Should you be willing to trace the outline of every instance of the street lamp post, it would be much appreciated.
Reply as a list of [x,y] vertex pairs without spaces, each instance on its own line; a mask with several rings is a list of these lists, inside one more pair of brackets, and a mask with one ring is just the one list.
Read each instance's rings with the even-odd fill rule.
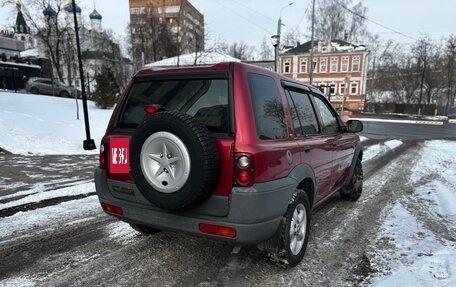
[[280,39],[279,35],[275,35],[271,36],[271,42],[274,48],[274,71],[276,72],[278,71],[277,67],[278,68],[277,62],[278,58],[278,47]]
[[91,150],[96,149],[96,146],[94,140],[90,138],[90,132],[88,112],[87,103],[87,99],[85,91],[84,78],[83,68],[82,63],[80,43],[79,36],[78,25],[76,11],[76,7],[75,0],[72,0],[73,11],[76,41],[78,61],[79,63],[79,67],[80,81],[82,93],[82,99],[84,115],[86,135],[86,140],[83,141],[83,148],[86,150]]
[[282,7],[280,11],[279,16],[277,27],[277,34],[271,37],[271,41],[274,47],[275,57],[274,55],[275,61],[274,68],[276,72],[278,71],[279,45],[280,45],[281,29],[282,23],[281,16],[284,9],[294,4],[294,2],[290,2],[290,3]]

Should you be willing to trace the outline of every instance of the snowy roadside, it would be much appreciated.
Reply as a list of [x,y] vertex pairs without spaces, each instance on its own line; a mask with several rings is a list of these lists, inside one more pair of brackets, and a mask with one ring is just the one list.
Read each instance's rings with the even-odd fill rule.
[[[79,121],[76,117],[76,100],[40,95],[0,92],[0,143],[0,147],[16,154],[30,155],[61,154],[91,154],[98,153],[98,150],[86,151],[83,148],[82,143],[86,136],[85,132],[84,117],[82,111],[82,103],[79,99]],[[112,110],[106,110],[98,109],[92,101],[88,101],[88,108],[90,123],[91,136],[94,140],[97,146],[105,132]]]
[[453,155],[456,146],[456,142],[444,141],[429,141],[424,144],[421,158],[413,170],[408,184],[414,188],[413,194],[406,194],[387,211],[386,218],[377,236],[375,243],[371,246],[372,252],[371,265],[378,273],[371,281],[375,287],[402,286],[456,286],[456,232],[454,228],[456,224],[456,164]]

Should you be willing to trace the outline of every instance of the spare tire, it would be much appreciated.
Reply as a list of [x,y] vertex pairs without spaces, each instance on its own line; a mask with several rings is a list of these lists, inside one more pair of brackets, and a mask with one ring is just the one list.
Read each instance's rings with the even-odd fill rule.
[[186,114],[166,111],[155,114],[139,125],[132,136],[130,146],[130,165],[132,174],[138,189],[150,202],[159,207],[171,210],[180,210],[203,201],[212,193],[218,178],[219,168],[219,161],[217,148],[215,142],[210,138],[208,129],[194,118]]

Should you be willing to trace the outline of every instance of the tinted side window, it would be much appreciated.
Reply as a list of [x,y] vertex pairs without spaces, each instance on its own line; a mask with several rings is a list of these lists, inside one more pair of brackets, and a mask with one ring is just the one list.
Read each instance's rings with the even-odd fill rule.
[[253,106],[257,132],[260,139],[280,139],[286,137],[286,124],[284,116],[284,112],[277,87],[274,79],[266,76],[250,73],[248,76],[249,88]]
[[296,135],[301,136],[311,135],[320,133],[319,132],[318,124],[315,113],[309,97],[307,93],[303,91],[286,90],[287,97],[290,107],[294,128]]
[[319,110],[325,127],[326,133],[332,134],[333,133],[337,133],[340,131],[338,122],[336,117],[331,110],[328,103],[324,100],[321,96],[314,94],[315,101]]

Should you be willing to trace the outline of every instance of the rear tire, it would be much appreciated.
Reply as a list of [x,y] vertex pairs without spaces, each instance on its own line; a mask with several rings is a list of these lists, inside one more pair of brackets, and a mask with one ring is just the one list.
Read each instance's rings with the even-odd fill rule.
[[144,235],[152,235],[157,233],[161,231],[161,230],[149,227],[144,225],[132,223],[130,223],[130,226],[135,230],[139,232]]
[[40,94],[38,88],[34,87],[33,86],[30,90],[30,93],[35,94]]
[[308,242],[309,237],[311,212],[309,200],[306,193],[303,190],[297,189],[293,195],[287,210],[284,216],[280,228],[281,234],[277,252],[269,253],[270,260],[284,268],[295,266],[301,262],[304,256]]
[[60,94],[60,97],[69,98],[70,96],[70,94],[68,92],[64,91],[63,90]]
[[356,163],[352,177],[348,185],[343,188],[340,192],[342,199],[350,201],[354,201],[358,200],[362,193],[363,183],[363,174],[362,163],[360,158],[358,158],[356,162]]

